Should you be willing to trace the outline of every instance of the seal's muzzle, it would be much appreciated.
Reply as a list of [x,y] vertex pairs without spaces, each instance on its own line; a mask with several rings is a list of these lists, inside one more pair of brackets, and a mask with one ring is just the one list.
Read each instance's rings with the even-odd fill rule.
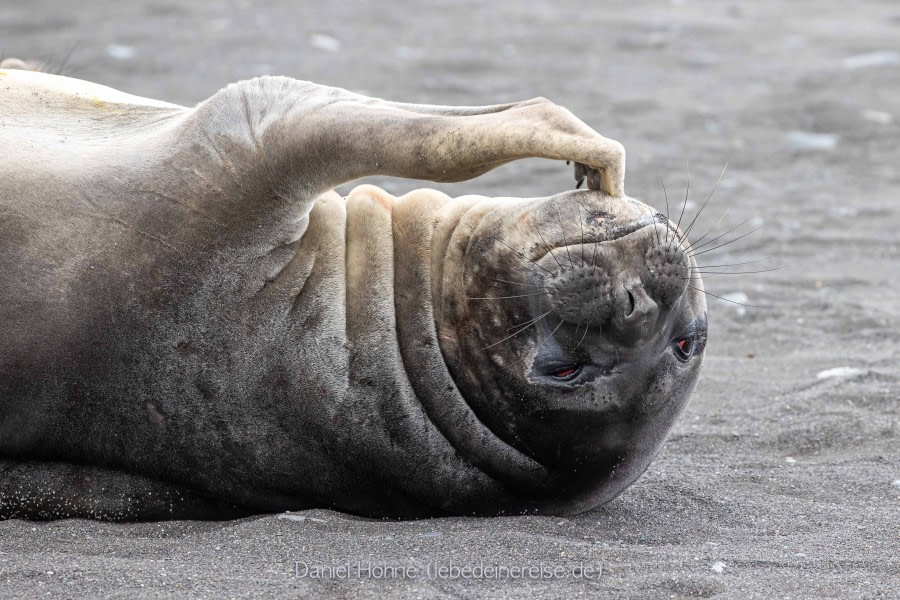
[[632,232],[614,239],[590,244],[579,244],[552,250],[538,263],[551,270],[543,279],[555,313],[567,323],[600,327],[626,345],[638,344],[653,332],[660,313],[672,305],[686,290],[689,271],[688,259],[682,248],[664,226],[655,223],[636,229],[630,228]]

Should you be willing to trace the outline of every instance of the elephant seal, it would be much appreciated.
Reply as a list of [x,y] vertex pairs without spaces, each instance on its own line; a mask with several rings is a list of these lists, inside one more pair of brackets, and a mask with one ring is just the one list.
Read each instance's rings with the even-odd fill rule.
[[[230,85],[193,109],[138,97],[78,80],[22,70],[0,70],[0,447],[0,517],[42,518],[87,517],[115,520],[228,517],[322,506],[374,517],[412,518],[440,515],[573,514],[615,498],[644,471],[691,394],[699,375],[706,333],[705,301],[685,237],[668,219],[623,193],[624,151],[567,112],[544,99],[487,107],[444,107],[394,103],[287,78],[267,77]],[[330,189],[372,173],[449,182],[470,178],[510,161],[530,156],[576,161],[576,175],[587,178],[590,189],[534,199],[459,197],[424,189],[396,198],[373,186],[358,187],[344,199]]]

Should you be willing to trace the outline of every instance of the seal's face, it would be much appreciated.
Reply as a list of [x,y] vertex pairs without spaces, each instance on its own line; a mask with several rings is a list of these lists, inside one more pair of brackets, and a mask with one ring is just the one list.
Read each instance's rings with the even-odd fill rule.
[[445,356],[458,385],[480,419],[509,443],[542,463],[554,474],[547,491],[595,504],[617,495],[647,467],[697,383],[706,340],[706,305],[699,276],[676,227],[649,207],[632,199],[612,198],[596,192],[574,192],[513,206],[499,203],[462,220],[453,237],[465,245],[461,286],[444,279],[443,300],[456,326],[448,332],[446,318],[442,324]]

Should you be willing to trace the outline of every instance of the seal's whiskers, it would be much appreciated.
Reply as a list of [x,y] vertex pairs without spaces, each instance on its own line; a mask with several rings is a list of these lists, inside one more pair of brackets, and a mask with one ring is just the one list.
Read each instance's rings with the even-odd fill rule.
[[496,297],[467,297],[466,300],[497,300],[519,298],[536,296],[541,295],[546,293],[544,292],[540,292],[536,293],[530,294],[515,295]]
[[704,275],[741,275],[750,274],[771,272],[781,270],[785,268],[784,266],[780,266],[774,268],[761,270],[747,271],[730,272],[712,271],[705,271],[697,270],[694,272]]
[[735,231],[745,224],[749,222],[753,217],[749,217],[728,231],[699,245],[692,245],[689,253],[693,253],[702,248],[710,244],[715,242],[720,239]]
[[496,342],[482,348],[481,347],[481,352],[514,337],[520,333],[524,331],[544,318],[556,309],[551,309],[539,317],[536,318],[526,324],[522,328],[506,337]]
[[[666,218],[667,222],[671,222],[670,214],[670,210],[668,198],[667,191],[664,181],[660,175],[660,182],[663,188],[666,206]],[[667,245],[669,241],[668,236],[668,232],[669,228],[667,226],[665,240]]]
[[551,271],[542,266],[532,259],[526,255],[523,251],[514,249],[505,242],[499,238],[495,238],[496,241],[498,241],[514,252],[518,256],[522,258],[527,258],[531,262],[552,276],[553,274]]
[[706,253],[723,247],[740,240],[741,239],[748,236],[762,228],[762,225],[738,237],[728,241],[720,245],[697,252],[691,252],[689,256],[695,257]]
[[692,247],[696,248],[698,244],[710,234],[722,221],[728,213],[730,211],[730,207],[725,210],[723,214],[715,224],[705,233],[692,243]]
[[[658,228],[656,227],[656,223],[654,223],[654,233],[656,241],[658,246],[661,246],[662,244],[661,240],[660,240]],[[658,221],[657,217],[658,213],[655,213],[653,208],[648,206],[648,210],[650,211],[651,220]]]
[[582,216],[582,208],[579,202],[578,209],[579,218],[579,222],[581,229],[581,256],[582,270],[585,266],[584,247],[584,220]]
[[565,321],[561,318],[559,323],[543,341],[537,346],[536,351],[540,349],[547,341],[553,337],[556,332],[561,326]]
[[697,268],[720,268],[736,266],[741,266],[750,264],[754,264],[766,261],[771,259],[768,257],[756,260],[737,263],[724,264],[718,265],[697,265]]
[[507,331],[518,328],[522,326],[526,327],[541,319],[555,310],[554,308],[537,317],[531,319],[523,323],[520,323],[507,328],[506,332]]
[[[578,349],[580,345],[584,340],[588,331],[593,324],[594,320],[595,319],[591,319],[591,320],[586,326],[585,331],[581,338],[580,338],[573,351]],[[577,334],[577,330],[576,328],[576,332]]]
[[599,244],[599,242],[595,242],[593,247],[592,254],[592,265],[591,276],[593,276],[595,272],[597,264],[595,258],[596,260],[596,251]]
[[698,218],[708,204],[717,189],[719,184],[724,176],[728,163],[726,162],[720,175],[713,188],[701,207],[685,230],[680,239],[680,243],[684,243],[688,235],[695,224]]
[[[74,52],[78,47],[82,40],[78,38],[74,43],[68,50],[57,68],[53,73],[57,75],[62,75],[70,60]],[[4,55],[3,53],[0,53],[0,57]]]
[[687,162],[687,181],[685,195],[679,219],[676,225],[676,230],[680,229],[680,225],[682,221],[688,200],[691,183],[691,178],[689,162]]
[[728,302],[742,306],[746,307],[755,308],[766,308],[765,306],[759,305],[752,305],[739,302],[723,297],[699,288],[692,285],[688,284],[688,287],[701,292],[705,294],[719,299]]
[[553,206],[554,210],[557,216],[557,220],[560,225],[562,236],[563,236],[564,246],[569,259],[570,264],[574,270],[575,267],[569,250],[567,238],[564,227],[562,223],[560,212],[556,206]]
[[535,228],[535,230],[541,238],[544,244],[547,248],[550,255],[552,256],[559,266],[562,271],[564,268],[552,251],[552,247],[548,244],[539,229]]
[[536,289],[549,289],[545,286],[537,286],[529,284],[498,278],[497,277],[496,281],[507,283],[520,286],[526,287],[530,287]]

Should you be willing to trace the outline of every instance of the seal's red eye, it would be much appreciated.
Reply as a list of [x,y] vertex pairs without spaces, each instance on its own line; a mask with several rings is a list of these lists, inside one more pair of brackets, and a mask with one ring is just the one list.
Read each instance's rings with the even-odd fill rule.
[[676,355],[682,360],[686,360],[691,357],[694,351],[695,341],[695,336],[691,335],[674,341]]
[[553,372],[550,374],[553,376],[560,379],[566,379],[571,377],[579,371],[580,367],[576,366],[567,366]]

